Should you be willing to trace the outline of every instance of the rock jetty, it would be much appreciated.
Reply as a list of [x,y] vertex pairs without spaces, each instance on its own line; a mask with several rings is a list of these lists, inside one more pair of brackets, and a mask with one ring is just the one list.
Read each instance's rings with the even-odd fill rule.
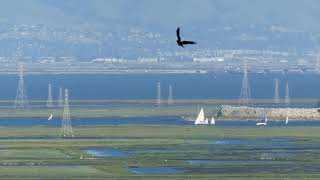
[[309,121],[320,120],[320,109],[316,108],[261,108],[240,106],[240,107],[225,105],[223,106],[222,106],[218,113],[218,116],[222,118],[238,119],[255,120],[258,118],[267,117],[271,119],[278,120],[282,120],[286,118],[287,114],[290,120],[302,120]]

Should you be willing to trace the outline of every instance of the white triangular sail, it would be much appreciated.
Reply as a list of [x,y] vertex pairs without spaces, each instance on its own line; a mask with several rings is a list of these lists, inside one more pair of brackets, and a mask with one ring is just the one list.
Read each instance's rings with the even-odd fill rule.
[[216,123],[214,117],[212,117],[211,120],[210,124],[212,125],[216,125],[214,124]]
[[208,124],[207,119],[205,119],[204,112],[203,108],[202,107],[197,117],[197,119],[196,119],[194,124],[196,125],[201,124]]
[[48,120],[52,120],[53,116],[53,114],[51,114],[48,119]]
[[265,116],[265,122],[267,125],[268,120],[267,116],[266,118]]
[[289,116],[288,118],[289,110],[287,107],[286,116],[286,120],[285,124],[287,125],[289,121]]

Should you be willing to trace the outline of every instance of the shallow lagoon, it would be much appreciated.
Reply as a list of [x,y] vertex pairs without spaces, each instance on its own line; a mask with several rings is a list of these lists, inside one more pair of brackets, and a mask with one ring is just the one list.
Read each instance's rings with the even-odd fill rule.
[[[82,118],[72,117],[72,126],[98,125],[175,125],[194,126],[194,123],[190,121],[185,121],[181,120],[178,116],[152,116],[148,117],[98,117]],[[53,120],[49,121],[45,118],[0,118],[0,126],[35,126],[39,125],[50,126],[61,126],[61,118],[54,117]],[[320,126],[320,121],[299,121],[291,122],[287,125],[283,122],[279,121],[270,121],[268,126],[264,127],[257,127],[258,128],[265,128],[283,126],[316,126]],[[255,121],[217,121],[215,126],[226,126],[224,127],[233,126],[242,127],[251,126],[256,127],[256,123]]]
[[[30,99],[39,99],[46,100],[48,89],[48,83],[52,83],[52,92],[54,99],[58,96],[58,90],[59,86],[70,88],[70,99],[154,99],[156,96],[156,82],[160,80],[162,89],[162,97],[168,97],[168,88],[171,83],[174,88],[174,97],[178,99],[238,99],[241,88],[242,74],[217,73],[207,74],[121,74],[117,75],[113,74],[97,75],[29,75],[25,75],[25,83],[27,95]],[[279,92],[285,92],[285,86],[281,83],[288,81],[290,85],[290,89],[294,89],[290,93],[291,98],[303,98],[307,99],[314,98],[319,99],[320,84],[314,82],[318,81],[319,76],[315,74],[291,74],[287,75],[277,74],[248,74],[251,88],[252,98],[263,99],[274,98],[274,79],[277,78],[280,80],[280,87]],[[17,75],[2,75],[0,78],[0,84],[7,84],[0,89],[0,99],[6,99],[10,100],[14,99],[18,81]]]
[[292,141],[286,138],[281,138],[263,139],[229,139],[225,138],[227,139],[221,139],[209,141],[209,144],[220,145],[249,145],[266,144],[271,144],[269,143],[276,144],[280,144],[286,142],[290,142]]
[[135,174],[182,174],[186,172],[181,169],[179,169],[175,167],[132,167],[128,168],[128,171]]
[[119,149],[108,149],[102,148],[99,148],[95,149],[91,149],[85,150],[86,153],[92,155],[92,156],[103,157],[128,157],[129,155],[129,153],[127,151]]
[[[252,165],[259,164],[272,163],[275,161],[267,160],[187,160],[183,161],[186,162],[192,165]],[[278,160],[277,162],[279,162]]]

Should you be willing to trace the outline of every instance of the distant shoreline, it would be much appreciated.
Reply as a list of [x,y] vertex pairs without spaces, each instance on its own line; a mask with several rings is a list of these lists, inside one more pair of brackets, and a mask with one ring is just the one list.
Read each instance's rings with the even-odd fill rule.
[[[69,99],[70,106],[78,107],[76,106],[105,105],[119,104],[128,105],[134,105],[136,104],[141,105],[156,106],[156,99]],[[210,99],[206,98],[204,99],[174,99],[174,105],[171,105],[172,107],[182,105],[195,106],[195,107],[199,106],[214,105],[232,105],[237,106],[240,100],[231,98],[229,99]],[[281,107],[288,106],[284,103],[284,99],[279,99],[280,103],[274,105],[274,99],[251,99],[252,107],[263,105],[269,105],[273,107]],[[319,99],[311,98],[306,98],[302,99],[301,98],[297,99],[290,99],[291,106],[298,105],[315,105],[319,103]],[[41,107],[45,108],[46,100],[36,99],[29,99],[28,101],[30,105],[37,108]],[[0,109],[3,104],[6,104],[7,107],[12,107],[14,103],[13,97],[12,100],[0,99]],[[159,107],[168,107],[167,103],[162,103]],[[54,100],[53,103],[57,105],[57,100]]]
[[[263,120],[262,118],[258,119],[260,118],[253,119],[255,118],[240,119],[242,118],[215,118],[216,122],[248,122],[258,122]],[[291,119],[288,121],[295,122],[320,122],[320,118],[318,119]],[[285,122],[285,119],[279,119],[271,118],[267,120],[269,121],[276,122]],[[196,117],[193,118],[189,117],[191,118],[186,117],[185,119],[184,117],[184,121],[192,122],[196,120],[195,119]]]
[[281,107],[256,107],[236,106],[224,105],[218,112],[219,116],[224,118],[231,119],[248,119],[246,120],[258,119],[256,120],[267,118],[270,120],[274,119],[277,121],[281,121],[286,119],[287,118],[291,121],[319,121],[320,119],[320,112],[318,108],[303,108]]
[[[228,106],[222,106],[217,101],[219,100],[182,100],[178,101],[173,105],[163,105],[159,107],[154,105],[154,100],[77,100],[79,101],[73,100],[70,104],[71,117],[77,117],[81,118],[92,117],[141,117],[164,116],[173,116],[178,117],[185,121],[193,121],[197,116],[199,111],[197,107],[203,107],[205,112],[205,116],[209,118],[215,117],[217,121],[258,121],[263,118],[261,112],[254,114],[250,114],[250,111],[244,111],[248,116],[232,114],[233,111],[239,111],[239,106],[230,106],[232,103]],[[45,101],[29,101],[29,107],[25,109],[15,109],[13,105],[13,101],[0,101],[0,118],[12,118],[29,117],[38,118],[36,117],[44,118],[48,118],[52,113],[54,117],[61,117],[63,113],[63,107],[57,107],[49,108],[45,107]],[[316,115],[308,117],[289,115],[289,121],[320,121],[320,112],[318,117],[317,108],[307,108],[303,109],[299,108],[290,108],[296,111],[303,112],[305,111],[307,115],[309,111]],[[271,114],[267,116],[269,120],[278,121],[284,121],[285,119],[284,112],[280,112],[280,114],[275,116]],[[268,108],[266,109],[280,110],[284,111],[288,108]],[[221,111],[226,110],[226,107],[230,107],[232,111],[227,111],[222,113]],[[260,110],[264,108],[252,108],[251,106],[250,110]],[[201,106],[197,105],[202,101]]]
[[[242,67],[243,67],[242,61],[231,65],[226,62],[221,63],[213,62],[172,62],[168,61],[160,62],[139,62],[135,61],[121,62],[106,62],[76,61],[59,61],[55,62],[25,62],[24,64],[25,74],[41,74],[45,75],[52,74],[84,74],[88,75],[101,74],[233,74],[242,75],[243,73]],[[310,63],[301,68],[298,63],[294,62],[286,64],[271,63],[262,65],[259,61],[250,64],[249,73],[250,74],[317,74],[317,70],[314,65],[315,64]],[[5,74],[18,74],[18,68],[19,62],[0,62],[1,67],[0,70],[0,75]]]

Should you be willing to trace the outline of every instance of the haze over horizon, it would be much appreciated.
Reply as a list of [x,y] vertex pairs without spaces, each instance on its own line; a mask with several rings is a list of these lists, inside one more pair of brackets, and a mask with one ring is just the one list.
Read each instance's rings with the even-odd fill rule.
[[[5,0],[1,2],[0,13],[0,57],[13,57],[17,56],[30,57],[57,57],[66,56],[84,60],[91,60],[97,57],[112,57],[129,59],[142,58],[154,58],[175,59],[179,53],[189,53],[184,55],[187,59],[191,57],[190,53],[198,52],[201,56],[209,56],[204,51],[208,50],[212,52],[217,49],[251,49],[256,50],[271,49],[277,51],[297,51],[303,53],[317,49],[320,43],[320,25],[318,21],[320,14],[316,7],[320,6],[320,1],[314,0],[308,0],[303,2],[299,0],[275,0],[265,1],[243,0],[204,0],[200,1],[194,0],[177,0],[173,1],[139,0],[135,1],[125,0],[66,0],[62,1],[56,0],[30,0],[26,1],[12,0]],[[175,44],[176,37],[175,32],[177,26],[181,27],[182,36],[198,42],[197,46],[189,47],[187,51],[182,52]]]
[[316,0],[309,0],[305,1],[295,0],[272,0],[266,1],[244,0],[203,0],[200,2],[196,0],[177,0],[173,1],[167,0],[159,1],[151,0],[140,0],[136,1],[126,0],[110,0],[106,1],[102,0],[69,0],[65,1],[47,0],[30,0],[26,1],[14,0],[5,0],[1,2],[0,13],[0,22],[11,24],[42,24],[59,27],[70,26],[93,26],[102,27],[112,24],[162,28],[166,30],[171,29],[177,26],[189,26],[193,27],[202,26],[212,27],[227,26],[244,26],[261,25],[266,26],[273,25],[284,26],[293,29],[297,29],[305,31],[320,31],[320,25],[318,21],[320,14],[318,9],[320,2]]

